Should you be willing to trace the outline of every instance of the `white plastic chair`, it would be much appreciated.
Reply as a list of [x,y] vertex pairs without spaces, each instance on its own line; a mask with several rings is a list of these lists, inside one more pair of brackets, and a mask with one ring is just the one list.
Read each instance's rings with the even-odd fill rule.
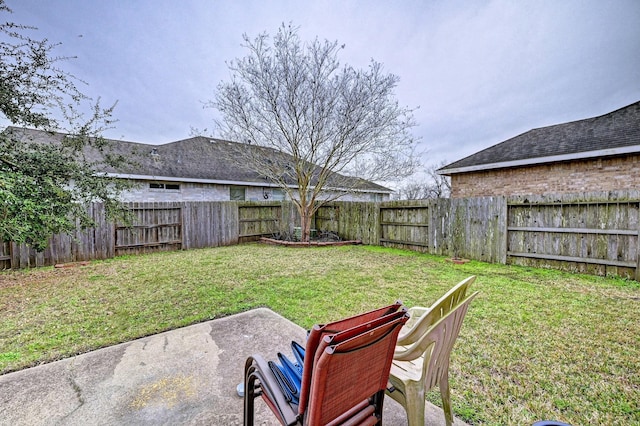
[[413,335],[411,342],[405,340],[404,344],[396,346],[392,365],[389,380],[394,389],[386,394],[403,405],[406,411],[409,426],[424,426],[425,394],[435,386],[439,386],[447,426],[453,425],[453,412],[451,406],[448,376],[450,353],[457,338],[463,321],[471,301],[477,296],[478,291],[451,307],[451,309],[428,327],[423,323],[424,332],[421,336]]

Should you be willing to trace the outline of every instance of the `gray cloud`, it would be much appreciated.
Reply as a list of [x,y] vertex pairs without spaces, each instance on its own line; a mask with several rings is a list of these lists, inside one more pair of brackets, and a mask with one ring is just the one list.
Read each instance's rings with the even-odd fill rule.
[[440,2],[410,1],[235,1],[231,0],[137,1],[88,2],[81,0],[7,0],[14,12],[13,21],[38,26],[37,36],[64,43],[58,48],[60,54],[78,56],[63,66],[90,84],[85,91],[109,104],[117,101],[117,128],[108,132],[109,137],[160,144],[189,136],[190,127],[211,128],[214,111],[202,108],[201,102],[212,98],[217,83],[230,77],[225,62],[246,54],[241,46],[243,32],[252,37],[263,31],[273,34],[282,22],[299,25],[302,39],[334,39],[346,45],[341,55],[341,62],[364,68],[372,58],[385,64],[385,69],[401,77],[396,93],[401,104],[417,108],[415,133],[420,139],[426,162],[454,161],[532,128],[599,115],[640,100],[640,2],[635,0],[589,1],[462,1]]

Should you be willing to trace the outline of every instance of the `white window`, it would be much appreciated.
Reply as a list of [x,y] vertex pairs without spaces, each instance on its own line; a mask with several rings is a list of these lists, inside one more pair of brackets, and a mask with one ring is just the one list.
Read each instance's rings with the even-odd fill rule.
[[176,191],[180,191],[180,184],[171,183],[151,182],[148,187],[152,190],[163,190]]
[[246,188],[241,186],[230,186],[230,200],[233,201],[245,201],[246,199]]

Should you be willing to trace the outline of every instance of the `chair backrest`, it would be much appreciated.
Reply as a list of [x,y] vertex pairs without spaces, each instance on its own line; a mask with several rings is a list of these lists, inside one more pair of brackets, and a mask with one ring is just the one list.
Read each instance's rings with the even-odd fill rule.
[[365,401],[386,389],[395,346],[399,330],[408,318],[404,313],[392,319],[358,334],[352,333],[353,337],[343,334],[344,339],[338,337],[322,350],[314,367],[309,395],[309,401],[304,423],[308,425],[327,425],[355,407],[368,407]]
[[425,392],[437,385],[440,380],[448,371],[450,354],[458,335],[465,316],[467,312],[470,302],[477,296],[478,292],[475,292],[460,303],[452,310],[435,324],[419,341],[408,347],[404,352],[399,355],[397,350],[394,356],[394,360],[411,360],[415,359],[419,356],[424,356],[423,363],[423,371],[422,375],[425,383]]
[[404,323],[408,317],[406,309],[403,308],[396,311],[362,324],[334,334],[325,335],[319,343],[315,355],[314,365],[316,365],[319,359],[327,347],[338,344],[358,336],[359,335],[370,331],[380,326],[400,318],[406,316]]
[[466,298],[467,291],[469,287],[475,280],[477,276],[470,276],[453,287],[439,299],[428,308],[423,310],[423,312],[411,312],[411,317],[407,323],[400,332],[398,339],[398,345],[408,345],[417,341],[438,321],[447,314],[462,301]]
[[305,348],[305,354],[303,369],[299,403],[299,414],[304,414],[307,406],[315,360],[315,355],[320,344],[325,336],[335,334],[361,325],[393,313],[398,311],[402,306],[402,302],[398,301],[391,305],[368,312],[330,323],[319,325],[315,325],[310,331]]

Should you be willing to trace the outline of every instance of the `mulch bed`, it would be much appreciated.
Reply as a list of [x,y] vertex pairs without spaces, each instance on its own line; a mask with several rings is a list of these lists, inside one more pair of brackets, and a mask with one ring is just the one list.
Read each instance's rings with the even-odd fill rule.
[[280,245],[290,247],[308,247],[331,246],[358,245],[362,244],[361,240],[332,241],[321,241],[299,242],[280,240],[270,238],[262,237],[259,241],[266,244],[276,245]]

